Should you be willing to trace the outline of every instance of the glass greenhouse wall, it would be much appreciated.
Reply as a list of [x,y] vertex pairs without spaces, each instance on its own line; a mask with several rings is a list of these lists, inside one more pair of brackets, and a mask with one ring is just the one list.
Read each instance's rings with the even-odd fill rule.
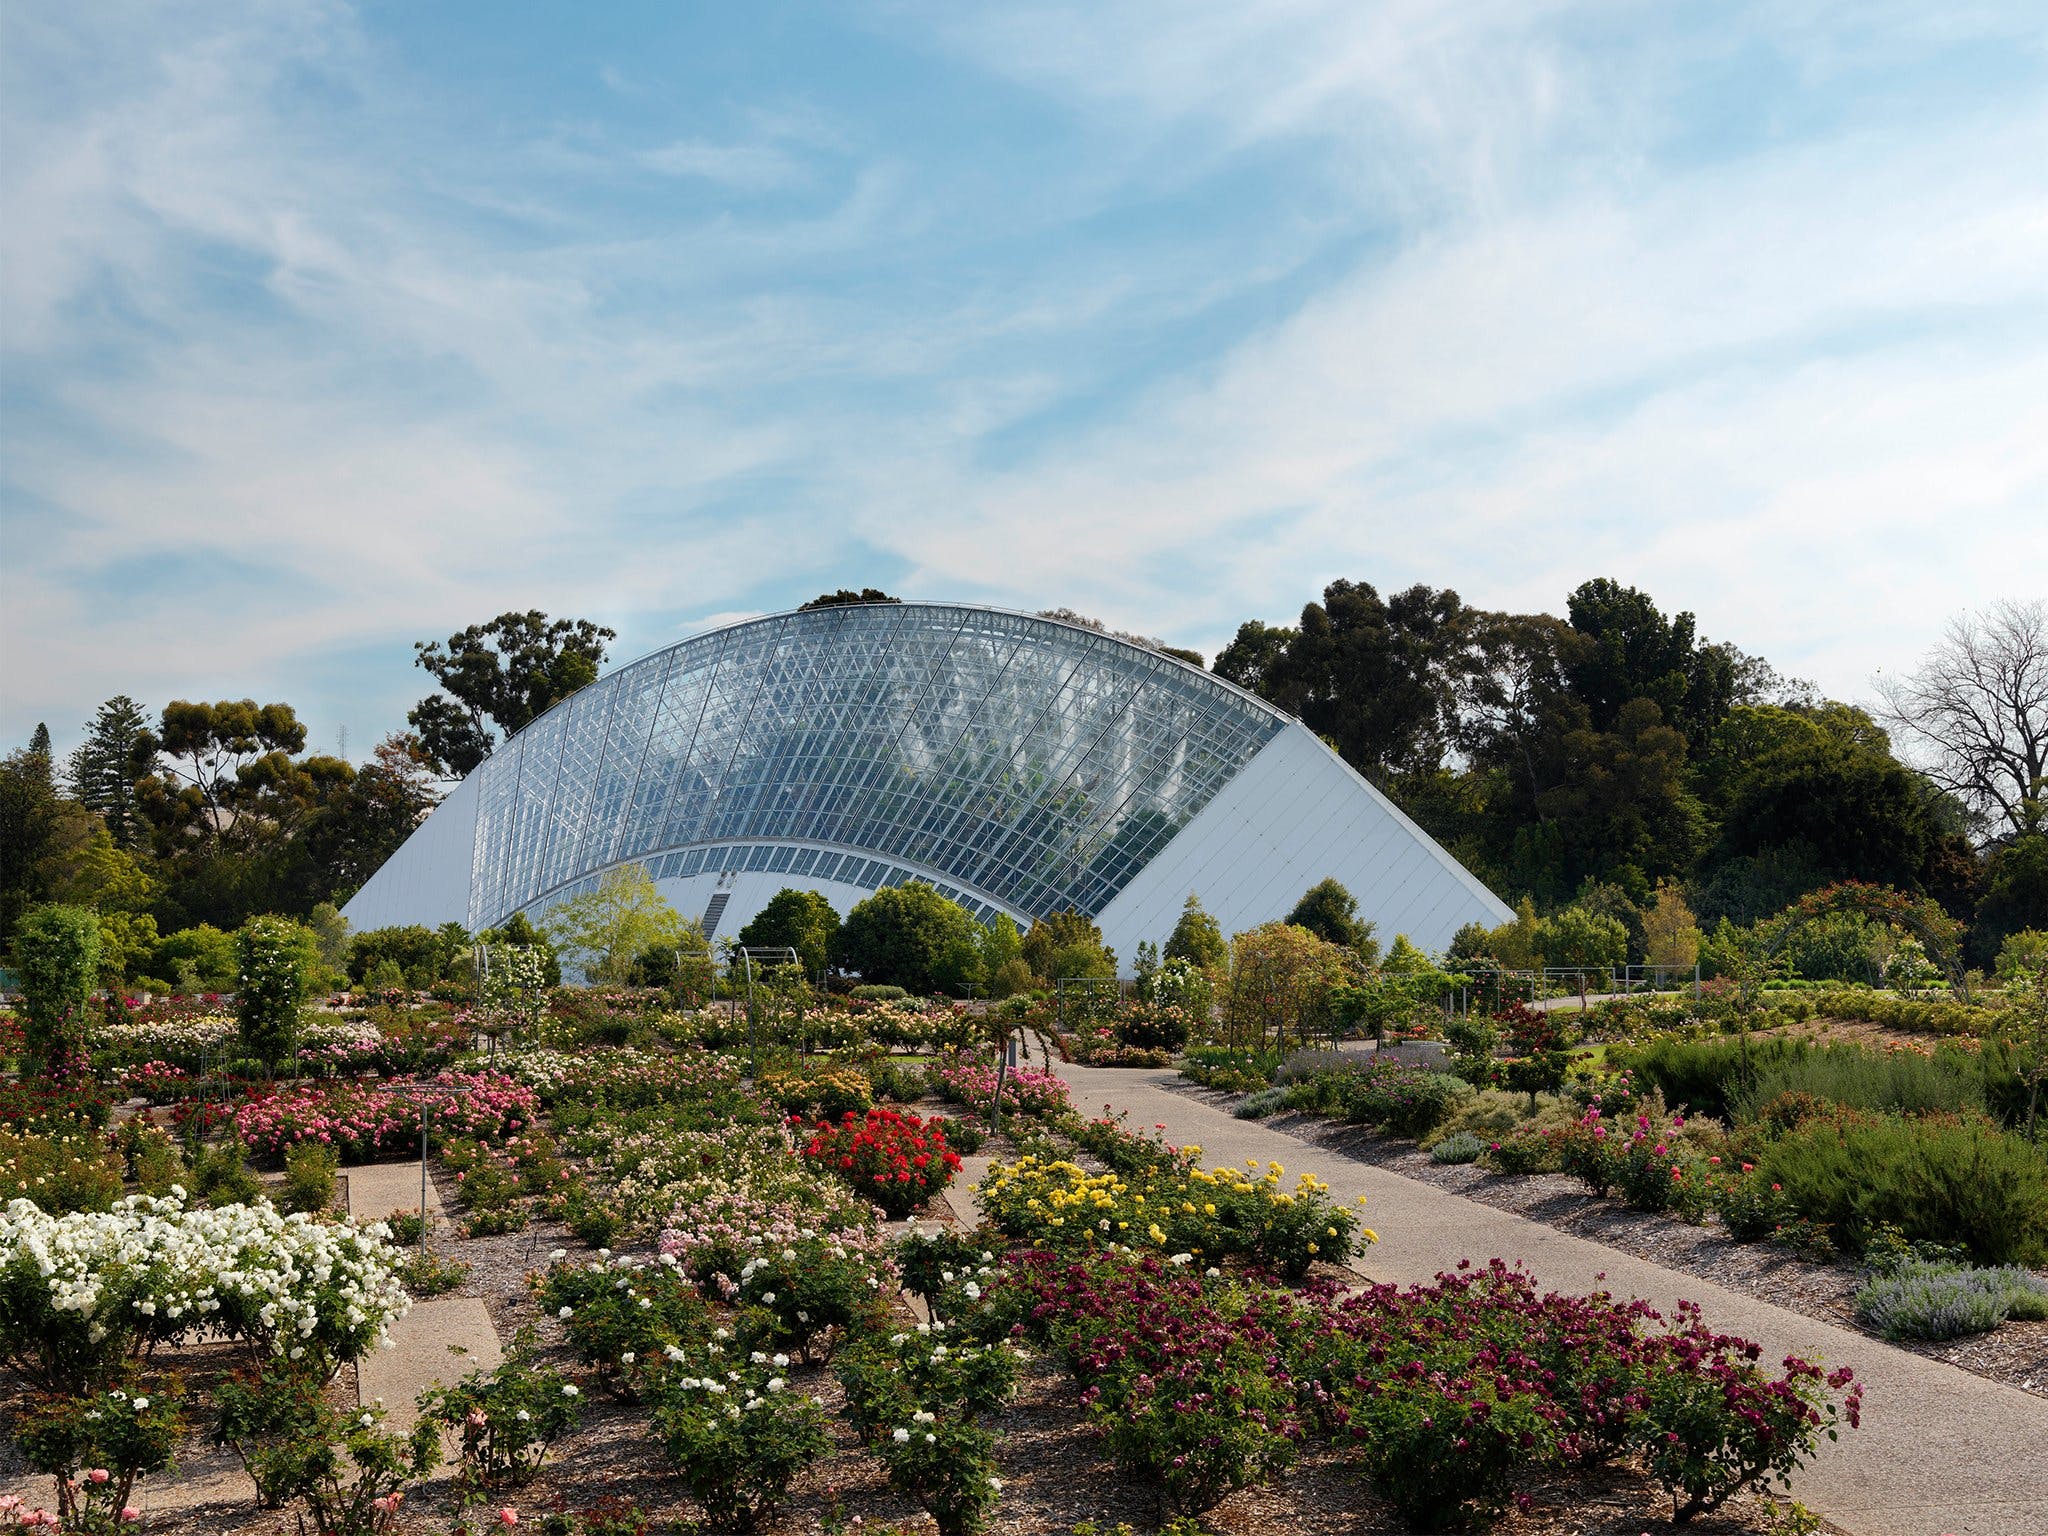
[[1194,666],[1078,625],[969,605],[908,603],[835,606],[748,621],[681,642],[606,675],[498,746],[344,909],[356,928],[456,920],[475,930],[545,908],[623,863],[643,863],[677,911],[730,934],[785,885],[821,890],[842,913],[877,888],[923,879],[985,922],[1001,911],[1022,924],[1066,908],[1093,915],[1127,967],[1140,940],[1162,941],[1192,892],[1230,933],[1280,916],[1318,879],[1339,878],[1382,933],[1439,949],[1464,922],[1505,922],[1508,909],[1301,724]]
[[1098,913],[1286,722],[1230,686],[1164,656],[1073,626],[980,608],[906,604],[833,607],[748,622],[688,641],[621,668],[557,707],[503,746],[477,770],[477,821],[469,925],[488,926],[601,868],[710,844],[757,842],[841,848],[935,872],[977,904],[1035,916],[1068,908]]

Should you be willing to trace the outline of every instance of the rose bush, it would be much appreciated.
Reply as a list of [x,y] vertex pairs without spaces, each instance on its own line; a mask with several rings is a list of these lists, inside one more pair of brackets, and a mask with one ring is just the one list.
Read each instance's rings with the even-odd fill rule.
[[849,1110],[836,1125],[828,1121],[817,1121],[803,1147],[803,1154],[815,1164],[837,1174],[894,1219],[904,1218],[949,1184],[961,1160],[947,1145],[942,1125],[885,1108],[875,1108],[860,1117]]

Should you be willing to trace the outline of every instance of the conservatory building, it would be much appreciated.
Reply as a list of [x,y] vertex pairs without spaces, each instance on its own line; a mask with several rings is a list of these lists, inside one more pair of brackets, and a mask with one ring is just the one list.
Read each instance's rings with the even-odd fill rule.
[[456,788],[344,908],[356,930],[413,923],[487,928],[591,888],[615,866],[643,864],[671,905],[715,938],[732,935],[784,886],[816,889],[842,914],[880,888],[924,880],[984,923],[1001,912],[1020,925],[1068,908],[1093,916],[1127,971],[1141,941],[1163,942],[1192,892],[1229,934],[1284,915],[1310,884],[1335,876],[1387,942],[1397,933],[1439,950],[1462,924],[1509,921],[1504,904],[1295,719],[1191,664],[1078,625],[973,605],[880,602],[827,607],[744,621],[688,639],[614,670],[514,734]]

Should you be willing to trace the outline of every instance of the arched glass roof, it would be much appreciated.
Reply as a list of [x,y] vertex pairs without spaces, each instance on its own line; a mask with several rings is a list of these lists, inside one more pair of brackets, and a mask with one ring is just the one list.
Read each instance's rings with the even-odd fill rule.
[[940,871],[964,890],[1034,917],[1069,907],[1096,914],[1287,721],[1275,711],[1202,671],[1130,643],[1069,624],[979,607],[915,603],[831,607],[749,621],[678,643],[610,673],[516,734],[479,767],[470,926],[491,925],[599,868],[677,850],[741,839],[838,845]]

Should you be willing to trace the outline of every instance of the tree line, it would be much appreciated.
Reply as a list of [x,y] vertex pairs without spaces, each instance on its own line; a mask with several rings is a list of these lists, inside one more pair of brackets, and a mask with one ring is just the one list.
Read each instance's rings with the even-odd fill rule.
[[1288,626],[1248,620],[1212,665],[1215,673],[1298,717],[1507,901],[1552,914],[1572,906],[1612,916],[1629,931],[1630,959],[1641,960],[1662,887],[1706,925],[1751,923],[1836,880],[1862,880],[1929,897],[1970,927],[1970,958],[1986,965],[2012,932],[2048,926],[2048,626],[2042,603],[2007,603],[1952,621],[1941,643],[1908,678],[1881,682],[1875,710],[1832,699],[1731,644],[1701,637],[1692,613],[1665,614],[1647,593],[1599,578],[1570,593],[1564,618],[1473,609],[1452,590],[1418,586],[1383,597],[1370,584],[1335,581]]
[[[1335,581],[1289,625],[1245,621],[1212,671],[1299,718],[1523,915],[1491,944],[1533,954],[1538,921],[1555,955],[1611,954],[1617,926],[1627,961],[1679,952],[1656,935],[1750,923],[1831,882],[1858,879],[1929,897],[1969,927],[1969,958],[1987,967],[2009,935],[2048,928],[2048,621],[2041,603],[2005,603],[1956,619],[1914,673],[1880,682],[1875,709],[1831,699],[1731,644],[1701,637],[1691,613],[1666,614],[1642,591],[1598,578],[1570,593],[1564,617],[1474,609],[1451,590],[1418,586],[1383,597],[1369,583]],[[0,952],[29,906],[55,900],[98,912],[108,974],[173,981],[257,913],[325,921],[391,855],[437,802],[445,782],[474,768],[498,743],[598,676],[614,632],[595,623],[514,611],[415,647],[415,661],[438,685],[362,766],[306,749],[307,730],[285,702],[172,700],[154,719],[125,694],[99,706],[77,751],[56,762],[46,726],[0,762]],[[823,594],[805,607],[897,600],[869,587]],[[1848,921],[1822,925],[1803,941],[1857,948]],[[1140,635],[1123,637],[1198,666],[1203,658]],[[1068,609],[1047,616],[1104,629]]]

